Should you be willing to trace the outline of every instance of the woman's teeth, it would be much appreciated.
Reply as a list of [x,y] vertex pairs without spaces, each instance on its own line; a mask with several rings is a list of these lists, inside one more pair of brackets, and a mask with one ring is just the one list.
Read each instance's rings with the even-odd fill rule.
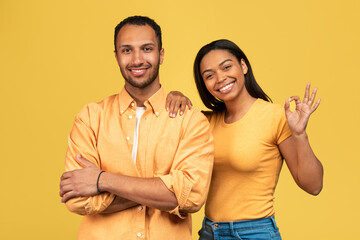
[[233,83],[231,83],[225,86],[224,87],[219,89],[220,92],[224,91],[228,89],[234,85],[234,81]]

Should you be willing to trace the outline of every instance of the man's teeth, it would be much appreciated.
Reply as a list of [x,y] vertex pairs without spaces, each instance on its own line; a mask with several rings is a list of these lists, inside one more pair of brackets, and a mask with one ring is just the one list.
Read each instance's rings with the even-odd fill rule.
[[131,70],[131,71],[139,73],[140,72],[144,71],[144,69],[140,69],[142,70]]
[[227,85],[220,89],[219,88],[220,93],[222,91],[224,91],[228,89],[234,85],[234,83],[231,83]]

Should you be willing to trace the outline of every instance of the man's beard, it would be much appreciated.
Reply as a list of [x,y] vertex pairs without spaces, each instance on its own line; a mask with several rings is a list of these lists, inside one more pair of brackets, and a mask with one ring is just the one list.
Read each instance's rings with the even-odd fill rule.
[[159,64],[160,66],[159,62],[154,68],[152,73],[147,80],[143,82],[139,82],[135,80],[130,76],[128,76],[128,78],[125,77],[122,69],[120,67],[120,69],[125,80],[127,82],[132,86],[136,88],[144,89],[145,88],[150,85],[150,84],[154,82],[154,81],[157,77],[159,73]]

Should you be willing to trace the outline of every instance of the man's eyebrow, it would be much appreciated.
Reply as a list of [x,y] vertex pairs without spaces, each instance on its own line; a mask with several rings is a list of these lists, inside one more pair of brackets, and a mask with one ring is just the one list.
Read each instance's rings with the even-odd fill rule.
[[124,45],[120,45],[119,48],[124,48],[131,47],[131,45],[127,44],[122,44]]
[[141,46],[155,46],[155,44],[153,43],[146,43]]
[[[227,62],[229,61],[233,61],[231,59],[227,59],[223,61],[218,65],[221,66]],[[207,72],[212,71],[211,69],[207,69],[203,71],[202,74],[202,75]]]
[[[120,45],[119,48],[129,48],[134,47],[132,45],[128,44],[122,44],[124,45]],[[157,46],[153,43],[146,43],[141,45],[142,47],[147,46],[155,46],[153,47]]]

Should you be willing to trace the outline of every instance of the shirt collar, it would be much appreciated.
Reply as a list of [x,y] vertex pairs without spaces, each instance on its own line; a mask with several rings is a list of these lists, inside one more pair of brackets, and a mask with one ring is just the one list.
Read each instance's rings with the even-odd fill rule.
[[[166,94],[162,86],[161,86],[159,90],[155,93],[147,100],[146,100],[144,104],[147,109],[151,108],[156,116],[159,116],[161,111],[165,109],[165,106]],[[133,109],[136,110],[136,103],[134,99],[128,93],[124,87],[119,94],[120,115],[121,115],[129,109]]]

